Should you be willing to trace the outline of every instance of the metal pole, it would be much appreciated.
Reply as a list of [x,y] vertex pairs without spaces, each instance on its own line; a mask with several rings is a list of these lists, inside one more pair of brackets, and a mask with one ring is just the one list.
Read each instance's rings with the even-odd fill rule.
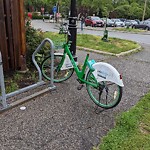
[[0,54],[0,84],[1,88],[2,100],[2,104],[4,108],[7,108],[8,106],[6,100],[6,96],[5,87],[4,78],[3,71],[2,60],[1,51]]
[[69,23],[69,29],[71,36],[68,36],[69,41],[71,41],[72,42],[70,48],[70,50],[72,54],[73,55],[75,60],[77,60],[76,53],[76,43],[77,29],[76,20],[77,22],[76,9],[76,0],[71,0],[70,12]]

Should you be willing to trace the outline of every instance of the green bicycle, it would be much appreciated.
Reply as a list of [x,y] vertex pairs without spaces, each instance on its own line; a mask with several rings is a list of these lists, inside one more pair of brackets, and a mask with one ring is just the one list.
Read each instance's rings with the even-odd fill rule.
[[[72,55],[69,49],[70,45],[68,41],[63,44],[64,53],[54,53],[54,82],[62,82],[68,79],[72,76],[74,70],[76,74],[79,82],[81,86],[78,87],[78,90],[82,90],[83,84],[86,84],[86,88],[89,95],[95,104],[103,108],[108,109],[112,108],[118,105],[121,100],[122,94],[123,83],[121,75],[118,72],[114,67],[107,63],[101,62],[95,62],[95,60],[88,60],[89,56],[89,54],[88,53],[86,57],[81,70],[79,68]],[[51,80],[50,75],[51,65],[51,56],[49,56],[43,60],[41,64],[41,71],[44,78],[48,80]],[[70,34],[67,27],[65,28],[62,26],[60,31],[67,34]],[[66,24],[63,26],[67,26]]]

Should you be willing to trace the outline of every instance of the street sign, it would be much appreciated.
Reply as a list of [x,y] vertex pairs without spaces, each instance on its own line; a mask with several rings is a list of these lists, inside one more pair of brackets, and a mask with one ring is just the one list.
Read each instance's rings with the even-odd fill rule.
[[54,5],[52,11],[53,9],[53,13],[56,13],[57,11],[57,7],[55,6]]

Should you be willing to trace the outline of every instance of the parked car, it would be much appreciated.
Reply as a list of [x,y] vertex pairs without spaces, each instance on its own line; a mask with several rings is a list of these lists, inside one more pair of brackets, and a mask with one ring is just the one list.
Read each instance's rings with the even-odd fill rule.
[[144,20],[146,21],[150,21],[150,17],[149,19]]
[[125,22],[125,26],[130,26],[139,24],[138,23],[138,22],[134,20],[126,20]]
[[124,22],[128,19],[122,18],[117,18],[121,20],[120,21]]
[[104,25],[104,23],[99,17],[95,16],[88,16],[85,20],[85,26],[99,27],[103,27]]
[[140,21],[139,19],[135,19],[135,20],[139,25]]
[[107,24],[106,22],[106,18],[100,18],[103,20],[107,27],[114,27],[115,25],[113,21],[111,19],[107,18]]
[[125,25],[126,24],[119,19],[110,19],[114,22],[114,26],[117,27],[124,27]]
[[138,24],[134,25],[132,25],[132,28],[139,29],[150,30],[150,21],[142,21]]

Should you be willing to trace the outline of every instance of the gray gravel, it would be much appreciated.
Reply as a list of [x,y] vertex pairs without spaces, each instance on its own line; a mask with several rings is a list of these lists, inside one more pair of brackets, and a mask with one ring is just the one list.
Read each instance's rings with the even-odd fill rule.
[[[1,114],[0,115],[0,144],[1,150],[90,150],[94,146],[100,143],[102,137],[107,134],[110,129],[114,127],[114,120],[115,116],[120,114],[123,111],[127,110],[137,103],[142,96],[147,93],[150,88],[149,79],[150,81],[150,69],[149,65],[150,61],[149,56],[150,56],[149,45],[144,45],[144,50],[138,53],[123,57],[119,58],[111,56],[105,56],[93,53],[90,53],[90,57],[98,61],[102,60],[110,63],[118,69],[122,73],[125,86],[122,100],[118,106],[113,109],[108,110],[104,110],[96,107],[89,97],[84,87],[81,91],[77,90],[78,83],[74,74],[72,78],[61,84],[56,84],[57,88],[55,91],[49,92],[28,102],[23,104],[28,109],[22,111],[19,106]],[[84,58],[86,53],[83,51],[79,51],[77,52],[79,63]]]
[[[113,65],[122,74],[125,87],[124,87],[122,100],[118,106],[114,108],[109,110],[105,110],[96,107],[89,97],[84,87],[81,91],[76,90],[79,84],[76,80],[75,73],[70,79],[63,83],[59,84],[55,84],[57,88],[55,91],[48,92],[25,103],[21,106],[26,106],[26,110],[22,111],[19,106],[0,114],[0,150],[91,150],[93,146],[95,146],[99,144],[103,136],[107,134],[110,129],[114,127],[116,115],[119,115],[122,111],[126,111],[136,104],[142,96],[148,92],[150,88],[150,69],[149,65],[150,61],[150,45],[141,45],[144,47],[143,51],[127,56],[122,57],[118,57],[102,55],[93,53],[90,53],[90,58],[99,61],[104,61],[109,63]],[[86,53],[85,51],[77,51],[78,59],[80,64],[85,57]],[[35,92],[37,90],[31,90],[29,94]],[[22,94],[17,96],[17,98],[22,98]]]

